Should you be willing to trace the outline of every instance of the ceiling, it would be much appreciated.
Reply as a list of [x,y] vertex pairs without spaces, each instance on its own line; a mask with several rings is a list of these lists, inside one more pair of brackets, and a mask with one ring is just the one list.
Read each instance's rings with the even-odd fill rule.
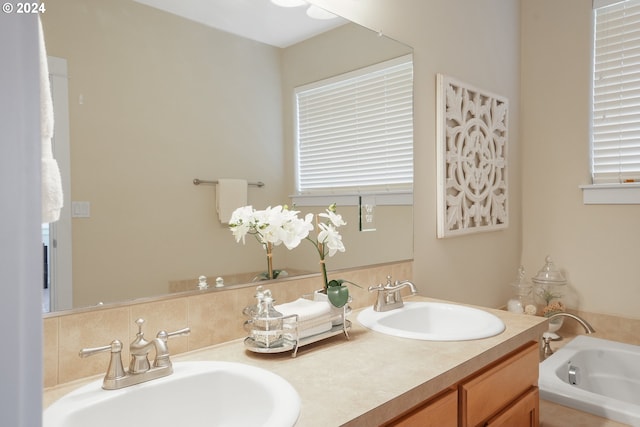
[[289,46],[316,35],[347,23],[345,19],[338,17],[331,19],[313,19],[306,15],[307,6],[293,7],[287,8],[274,5],[270,0],[135,0],[136,2],[150,6],[217,29],[281,48]]

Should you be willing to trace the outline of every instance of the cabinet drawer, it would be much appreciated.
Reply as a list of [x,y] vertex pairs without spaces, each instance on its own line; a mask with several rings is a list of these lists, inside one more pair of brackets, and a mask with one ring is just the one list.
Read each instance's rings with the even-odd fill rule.
[[453,389],[415,409],[396,420],[385,425],[385,427],[457,427],[458,399],[457,389]]
[[471,427],[476,426],[485,421],[505,407],[532,387],[536,387],[538,380],[538,369],[539,357],[538,344],[533,342],[511,354],[501,361],[469,380],[460,385],[460,414],[462,427]]
[[530,388],[532,389],[507,408],[487,423],[485,427],[511,427],[515,426],[528,427],[539,427],[539,393],[538,388]]

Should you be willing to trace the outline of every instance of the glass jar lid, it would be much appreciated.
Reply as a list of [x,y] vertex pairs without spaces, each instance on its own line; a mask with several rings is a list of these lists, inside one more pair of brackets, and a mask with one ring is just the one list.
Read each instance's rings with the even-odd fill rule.
[[566,279],[563,273],[556,268],[550,256],[545,257],[545,264],[532,279],[533,283],[537,283],[562,284],[566,284]]
[[531,285],[525,277],[525,271],[523,266],[521,265],[518,270],[518,275],[515,282],[510,285],[514,288],[516,293],[520,295],[521,294],[528,294],[531,290]]

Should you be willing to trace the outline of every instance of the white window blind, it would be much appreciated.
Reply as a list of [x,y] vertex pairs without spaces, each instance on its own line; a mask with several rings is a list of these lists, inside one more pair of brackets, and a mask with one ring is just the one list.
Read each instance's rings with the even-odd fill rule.
[[399,58],[298,88],[295,92],[297,108],[297,194],[312,194],[346,192],[411,190],[413,179],[413,70],[411,54]]
[[632,181],[640,182],[640,0],[613,1],[609,0],[594,0],[594,52],[592,142],[592,171],[594,184],[611,183],[622,183]]

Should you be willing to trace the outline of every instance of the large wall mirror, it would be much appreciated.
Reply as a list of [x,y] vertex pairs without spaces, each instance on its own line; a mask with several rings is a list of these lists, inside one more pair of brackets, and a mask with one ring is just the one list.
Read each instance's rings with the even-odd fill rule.
[[[53,283],[51,293],[55,295],[57,286],[68,289],[67,297],[52,302],[52,312],[162,295],[171,292],[196,291],[198,276],[223,277],[225,284],[244,283],[266,268],[265,253],[257,242],[236,243],[227,225],[221,224],[215,210],[215,185],[193,185],[193,179],[241,178],[266,185],[248,188],[248,203],[257,208],[291,203],[289,196],[295,192],[294,169],[293,89],[305,84],[411,53],[410,47],[337,17],[334,25],[302,40],[264,42],[230,33],[240,17],[224,18],[225,10],[208,10],[230,27],[221,30],[133,0],[56,0],[42,17],[48,55],[66,62],[68,90],[69,155],[67,201],[63,216],[69,220],[70,276],[64,283]],[[346,251],[327,260],[329,270],[411,259],[413,255],[412,205],[381,205],[376,207],[376,231],[359,232],[359,206],[337,206],[348,225],[341,230]],[[287,270],[290,275],[319,272],[318,259],[311,245],[304,242],[293,251],[278,246],[274,253],[274,268]],[[267,7],[306,20],[305,7],[283,9],[266,0],[250,2],[219,0],[208,2],[210,7],[236,3],[253,9],[244,12],[254,22],[248,27],[286,28],[266,15]],[[321,206],[296,208],[304,213],[323,211]],[[309,28],[304,22],[287,28]],[[48,262],[57,263],[55,252]]]

